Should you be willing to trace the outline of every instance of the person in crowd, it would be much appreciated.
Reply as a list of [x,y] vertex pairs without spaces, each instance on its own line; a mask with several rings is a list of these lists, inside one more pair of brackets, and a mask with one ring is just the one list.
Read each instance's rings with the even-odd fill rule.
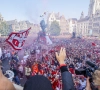
[[[55,84],[53,88],[53,89],[52,88],[50,81],[46,78],[40,75],[36,75],[32,77],[25,83],[24,90],[52,90],[54,89],[54,90],[58,89],[55,87],[55,85],[58,85],[59,88],[58,82],[59,83],[56,77],[55,80],[53,83]],[[65,48],[61,48],[60,53],[59,51],[59,55],[56,51],[56,57],[60,65],[60,67],[62,75],[63,89],[64,90],[76,90],[74,88],[74,84],[71,73],[69,73],[66,65],[64,61],[66,56]],[[37,84],[38,82],[38,86]]]
[[31,69],[28,64],[25,68],[25,75],[28,81],[29,77],[30,79],[31,73]]
[[17,74],[15,76],[14,74],[13,82],[14,80],[15,84],[20,85],[20,83],[21,85],[20,80]]
[[16,61],[17,64],[19,62],[17,54],[15,53],[12,58],[12,59]]
[[15,60],[11,60],[10,62],[9,60],[9,64],[11,68],[12,68],[16,67],[16,63]]
[[2,71],[3,75],[5,73],[4,70],[4,68],[2,64],[2,60],[0,60],[0,67]]
[[9,50],[7,53],[7,59],[10,60],[11,60],[11,54]]
[[[60,72],[59,67],[60,65],[56,57],[55,52],[59,52],[60,48],[62,46],[66,48],[66,53],[65,62],[69,70],[73,77],[72,77],[74,81],[74,85],[77,90],[82,90],[82,87],[87,86],[84,84],[83,86],[83,83],[81,79],[81,75],[76,75],[74,71],[74,69],[85,68],[88,66],[85,63],[86,60],[88,60],[94,63],[99,67],[100,67],[100,49],[99,44],[100,46],[100,41],[95,40],[77,39],[71,39],[67,40],[61,39],[55,39],[53,45],[47,46],[42,44],[41,47],[41,51],[39,48],[35,48],[35,46],[38,46],[38,44],[35,40],[35,42],[33,42],[33,46],[23,47],[26,49],[27,47],[27,51],[31,52],[33,50],[37,51],[35,50],[39,49],[39,55],[35,55],[38,53],[28,53],[29,57],[24,60],[22,53],[21,54],[20,62],[18,62],[17,62],[16,58],[12,59],[11,59],[10,63],[10,67],[12,68],[19,69],[18,66],[20,64],[22,64],[23,68],[24,69],[27,64],[30,67],[28,68],[32,68],[32,76],[38,75],[42,75],[48,78],[51,82],[52,87],[54,87],[54,89],[61,90],[63,86],[62,83],[61,75],[64,75]],[[21,53],[19,51],[16,55],[16,52],[14,49],[13,52],[15,52],[11,57],[19,57],[17,56]],[[98,46],[92,46],[91,42],[95,42]],[[9,48],[6,47],[6,50],[9,51],[10,51]],[[60,83],[58,83],[54,84],[55,80]],[[20,74],[21,76],[20,72],[18,72],[18,76]],[[15,75],[16,71],[16,70],[14,72]],[[23,77],[25,74],[24,72]],[[5,46],[7,46],[6,43]],[[5,58],[4,62],[6,60]],[[86,79],[85,77],[84,81]],[[19,61],[19,59],[17,60]],[[98,86],[97,84],[96,86]],[[87,90],[89,90],[88,88]]]
[[23,79],[23,72],[24,70],[23,65],[20,64],[18,68],[19,73],[20,77],[20,79]]
[[85,78],[81,78],[79,81],[80,85],[81,85],[82,89],[83,90],[86,88],[86,82]]
[[6,57],[7,49],[6,51],[5,45],[3,49],[2,59],[4,60]]

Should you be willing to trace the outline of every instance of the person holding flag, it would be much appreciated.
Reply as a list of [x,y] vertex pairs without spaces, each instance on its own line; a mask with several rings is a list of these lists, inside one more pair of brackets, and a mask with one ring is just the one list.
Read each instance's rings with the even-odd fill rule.
[[6,42],[8,42],[13,48],[13,49],[17,50],[21,50],[23,46],[28,35],[31,28],[30,28],[25,31],[17,33],[13,33],[13,31],[6,40]]

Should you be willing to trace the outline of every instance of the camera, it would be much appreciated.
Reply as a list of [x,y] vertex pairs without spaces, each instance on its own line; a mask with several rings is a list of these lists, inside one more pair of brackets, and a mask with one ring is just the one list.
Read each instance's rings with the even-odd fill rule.
[[95,86],[93,82],[93,80],[92,76],[96,69],[97,71],[98,69],[98,68],[95,64],[90,62],[91,61],[86,61],[86,64],[90,67],[79,68],[81,69],[75,70],[76,75],[84,75],[86,77],[90,77],[89,82],[90,80],[90,85],[92,89],[93,90],[98,90]]
[[90,62],[91,61],[86,61],[86,64],[90,67],[85,67],[75,70],[76,75],[85,75],[83,76],[92,78],[92,74],[96,71],[95,70],[99,69],[98,68],[95,64]]

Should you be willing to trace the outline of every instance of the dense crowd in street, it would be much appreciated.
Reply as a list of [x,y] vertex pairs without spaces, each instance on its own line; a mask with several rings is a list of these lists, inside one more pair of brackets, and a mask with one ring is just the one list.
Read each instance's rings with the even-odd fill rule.
[[[65,61],[67,66],[69,70],[72,74],[75,85],[76,90],[84,90],[86,86],[86,78],[82,75],[77,75],[75,74],[75,70],[86,67],[88,67],[85,62],[87,60],[88,60],[94,63],[99,67],[100,67],[100,42],[99,40],[81,39],[53,39],[53,44],[47,46],[42,44],[38,44],[38,43],[34,41],[32,45],[27,47],[23,47],[23,51],[24,51],[22,60],[19,56],[20,52],[21,51],[18,51],[12,50],[5,45],[6,46],[1,46],[2,52],[2,54],[0,63],[1,65],[4,61],[2,60],[8,60],[9,62],[10,69],[9,70],[5,72],[3,70],[4,67],[2,67],[2,70],[6,77],[10,79],[13,82],[19,85],[22,85],[21,80],[26,79],[26,80],[30,78],[31,76],[38,75],[43,75],[48,78],[51,82],[52,84],[53,90],[62,90],[62,82],[59,64],[57,60],[56,59],[55,52],[59,52],[59,51],[61,47],[65,47],[66,49],[66,59]],[[10,76],[9,74],[8,71],[9,72],[11,72]]]

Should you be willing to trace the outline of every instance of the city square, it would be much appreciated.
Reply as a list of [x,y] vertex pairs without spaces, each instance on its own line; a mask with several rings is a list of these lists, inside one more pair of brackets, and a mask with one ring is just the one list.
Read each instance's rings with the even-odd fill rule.
[[[0,9],[0,79],[0,90],[100,90],[100,0],[91,0],[77,1],[79,0],[73,1],[74,0],[68,1],[56,1],[50,0],[52,1],[46,0],[34,1],[30,0],[25,2],[22,0],[21,2],[19,1],[9,1],[7,5],[3,0],[2,3],[8,6],[11,11],[7,14],[8,10],[6,13]],[[28,3],[31,6],[27,6]],[[69,7],[71,9],[68,11]],[[74,11],[74,9],[77,10],[78,11]],[[5,8],[2,5],[1,7]],[[18,5],[18,8],[15,6]]]

